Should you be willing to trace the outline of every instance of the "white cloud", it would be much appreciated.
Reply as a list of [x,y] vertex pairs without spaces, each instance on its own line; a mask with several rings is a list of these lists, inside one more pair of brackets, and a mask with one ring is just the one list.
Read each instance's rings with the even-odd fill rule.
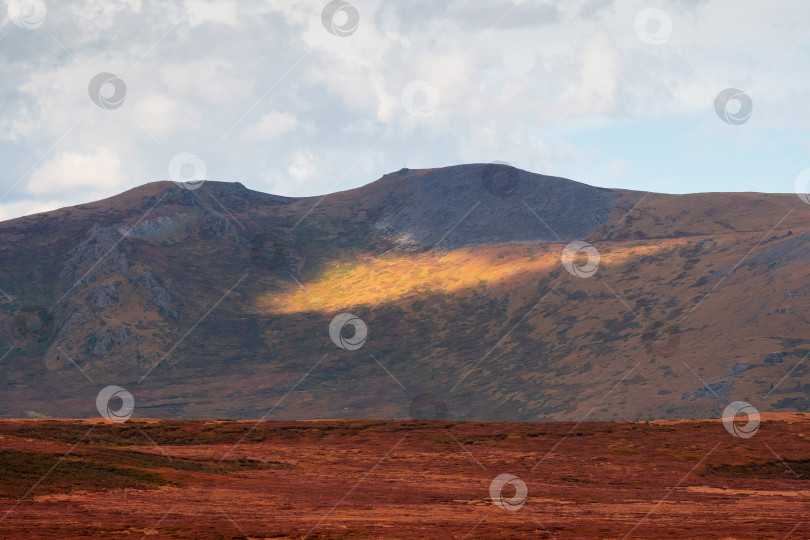
[[134,111],[133,118],[149,133],[154,137],[161,138],[176,132],[201,127],[201,115],[196,108],[185,101],[176,100],[164,95],[152,95],[139,100],[132,104]]
[[287,168],[287,172],[293,183],[300,184],[315,177],[318,172],[318,168],[315,162],[314,156],[311,152],[305,151],[296,152],[291,163]]
[[580,65],[579,72],[558,98],[559,105],[566,109],[570,109],[572,114],[579,115],[599,115],[617,113],[616,107],[618,102],[617,91],[620,64],[619,57],[608,37],[601,33],[587,41],[579,55],[578,61]]
[[[80,3],[63,4],[70,8],[73,20],[76,21],[85,39],[96,39],[103,31],[111,29],[117,15],[125,11],[130,11],[129,17],[141,11],[141,0],[120,0],[113,2],[106,0],[86,0]],[[48,8],[51,13],[56,6],[49,5]]]
[[[285,0],[164,0],[160,2],[77,0],[68,3],[50,2],[44,26],[25,32],[4,19],[0,37],[0,152],[8,193],[0,205],[4,217],[22,210],[33,195],[49,202],[76,202],[165,177],[169,160],[179,152],[190,151],[202,156],[220,180],[238,180],[251,187],[287,195],[314,195],[339,189],[355,187],[405,164],[412,168],[502,160],[543,173],[567,174],[586,182],[604,181],[607,163],[614,187],[643,188],[646,176],[660,178],[713,125],[727,139],[706,141],[715,152],[695,152],[676,172],[702,190],[706,171],[729,170],[729,146],[746,144],[745,157],[782,160],[755,130],[759,130],[794,165],[807,161],[808,106],[810,41],[799,42],[810,8],[804,0],[776,0],[768,5],[721,0],[653,2],[673,19],[672,37],[659,47],[642,42],[634,32],[634,16],[649,4],[641,0],[517,1],[486,4],[461,0],[417,5],[377,0],[352,0],[361,18],[356,32],[347,37],[335,37],[323,27],[320,14],[327,0],[292,2]],[[754,98],[754,113],[748,125],[731,128],[721,123],[712,110],[714,97],[727,86],[741,88]],[[104,111],[89,100],[87,82],[100,71],[118,74],[128,85],[123,107]],[[410,115],[401,104],[401,91],[412,80],[426,80],[440,91],[439,110],[427,119]],[[45,163],[27,183],[13,184],[41,159]],[[755,167],[742,167],[728,176],[767,175]],[[763,183],[757,190],[790,189]]]
[[96,191],[101,191],[111,188],[123,187],[128,179],[123,171],[123,165],[117,154],[108,148],[100,147],[95,152],[84,154],[76,152],[63,151],[34,171],[27,185],[27,192],[36,196],[52,196],[58,193],[68,193],[77,189],[90,189]]
[[236,103],[242,104],[244,99],[251,98],[256,78],[245,66],[246,62],[226,56],[178,62],[162,63],[160,70],[160,83],[163,90],[174,98],[190,101],[199,101],[206,105],[213,104]]
[[[282,174],[277,167],[266,168],[264,175],[264,181],[267,187],[272,193],[285,196],[296,196],[300,194],[307,184],[317,177],[319,173],[318,160],[313,152],[305,149],[294,153],[285,163]],[[307,189],[308,194],[316,194],[318,190]]]
[[188,11],[190,18],[190,26],[196,27],[206,22],[210,22],[232,26],[237,26],[237,6],[235,0],[185,0],[185,7]]
[[0,205],[0,221],[6,220],[38,213],[50,211],[67,206],[63,200],[54,200],[26,199]]
[[37,123],[31,117],[27,106],[21,105],[16,109],[16,115],[12,117],[0,117],[0,138],[12,141],[16,141],[20,138],[29,136],[35,131]]
[[249,127],[243,134],[244,138],[263,139],[270,139],[278,137],[294,130],[298,125],[298,121],[296,117],[289,114],[273,111],[262,116],[257,123]]

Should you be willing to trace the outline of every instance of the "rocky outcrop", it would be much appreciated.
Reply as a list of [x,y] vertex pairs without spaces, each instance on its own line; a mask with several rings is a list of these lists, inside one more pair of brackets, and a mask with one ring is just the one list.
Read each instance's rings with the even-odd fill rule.
[[110,285],[111,286],[97,287],[93,289],[88,297],[88,301],[93,307],[102,308],[109,307],[113,302],[114,298],[117,299],[116,291],[115,287]]
[[145,272],[136,276],[130,280],[133,284],[142,286],[151,293],[149,301],[156,305],[172,317],[177,318],[178,314],[172,306],[174,299],[172,295],[165,289],[151,272]]

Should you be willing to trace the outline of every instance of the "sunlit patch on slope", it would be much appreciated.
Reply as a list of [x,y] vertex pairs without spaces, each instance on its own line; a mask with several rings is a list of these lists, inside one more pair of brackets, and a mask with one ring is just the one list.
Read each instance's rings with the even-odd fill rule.
[[[561,256],[564,244],[527,245],[522,243],[465,248],[447,252],[433,252],[417,254],[390,253],[378,258],[365,258],[348,261],[337,260],[317,278],[296,284],[292,281],[289,288],[282,292],[272,291],[259,298],[257,305],[260,311],[286,314],[310,311],[331,311],[359,305],[373,306],[382,303],[394,301],[414,295],[433,293],[473,294],[505,288],[536,287],[538,280],[562,269]],[[671,249],[687,240],[667,240],[631,245],[599,244],[602,268],[623,264],[635,258]]]

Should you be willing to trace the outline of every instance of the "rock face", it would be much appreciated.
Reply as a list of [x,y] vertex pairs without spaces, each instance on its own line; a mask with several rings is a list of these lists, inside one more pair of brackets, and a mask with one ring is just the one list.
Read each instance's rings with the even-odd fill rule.
[[113,296],[116,290],[112,287],[108,288],[104,287],[96,287],[91,292],[88,298],[88,300],[93,307],[104,308],[111,306],[113,301],[111,294]]
[[609,190],[597,188],[562,178],[541,175],[498,164],[473,164],[438,169],[421,176],[402,196],[386,198],[381,208],[382,217],[375,223],[377,229],[398,239],[403,243],[425,248],[454,249],[461,247],[512,242],[541,242],[568,241],[584,238],[599,227],[605,225],[616,201],[616,195]]
[[[500,165],[474,164],[436,169],[395,171],[363,187],[319,197],[293,199],[258,193],[238,184],[208,182],[192,191],[168,182],[148,184],[110,199],[0,223],[0,406],[0,416],[21,417],[32,411],[52,417],[95,416],[97,385],[121,385],[136,396],[138,416],[195,418],[257,418],[272,410],[275,419],[440,417],[479,420],[622,420],[718,416],[731,400],[750,401],[763,412],[810,409],[810,372],[804,359],[810,351],[807,270],[810,253],[810,208],[793,195],[741,194],[662,195],[603,189]],[[599,257],[562,262],[561,252],[573,240],[588,242]],[[573,267],[595,261],[594,272],[584,275]],[[360,327],[364,340],[351,340]]]

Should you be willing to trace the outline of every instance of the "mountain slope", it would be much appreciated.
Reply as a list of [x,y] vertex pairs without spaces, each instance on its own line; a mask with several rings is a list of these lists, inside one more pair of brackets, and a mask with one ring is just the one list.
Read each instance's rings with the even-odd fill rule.
[[[397,171],[363,187],[322,197],[288,198],[258,193],[238,184],[208,182],[192,190],[167,182],[147,184],[110,199],[0,223],[0,289],[0,346],[3,354],[0,399],[1,416],[95,416],[97,391],[110,384],[124,387],[136,397],[136,417],[247,418],[271,414],[273,418],[404,417],[437,414],[458,419],[523,420],[635,419],[718,416],[730,401],[745,399],[762,411],[808,410],[805,355],[809,352],[807,308],[810,210],[796,195],[732,194],[667,195],[604,189],[497,165],[476,164],[436,169]],[[356,314],[369,329],[365,344],[354,350],[338,348],[330,337],[329,324],[340,312]],[[563,268],[562,250],[575,239],[589,242],[599,251],[599,266],[590,278],[577,277]]]

